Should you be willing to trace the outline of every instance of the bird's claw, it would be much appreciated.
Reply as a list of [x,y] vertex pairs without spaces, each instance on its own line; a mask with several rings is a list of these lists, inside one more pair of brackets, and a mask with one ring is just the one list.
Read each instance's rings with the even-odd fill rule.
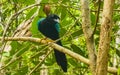
[[44,40],[48,43],[54,42],[54,41],[48,38],[44,38],[43,40]]

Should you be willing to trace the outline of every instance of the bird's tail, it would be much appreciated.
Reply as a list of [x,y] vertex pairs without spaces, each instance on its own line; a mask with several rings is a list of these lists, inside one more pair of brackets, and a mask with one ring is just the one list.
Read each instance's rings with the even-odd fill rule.
[[[62,68],[64,72],[67,72],[67,62],[66,55],[63,53],[55,49],[54,48],[55,56],[56,60],[58,65],[62,67],[60,68]],[[61,41],[58,41],[57,44],[62,46]]]

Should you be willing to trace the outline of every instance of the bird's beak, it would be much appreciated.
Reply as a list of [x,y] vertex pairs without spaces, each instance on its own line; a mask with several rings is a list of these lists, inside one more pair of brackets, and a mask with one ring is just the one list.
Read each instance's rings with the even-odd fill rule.
[[58,19],[54,19],[54,21],[59,23],[61,21]]

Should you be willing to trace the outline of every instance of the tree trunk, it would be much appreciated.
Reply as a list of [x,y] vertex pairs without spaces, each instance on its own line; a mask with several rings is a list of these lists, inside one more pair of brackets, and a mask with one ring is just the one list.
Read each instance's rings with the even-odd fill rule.
[[110,47],[110,34],[112,26],[112,16],[113,12],[112,14],[113,10],[114,0],[104,0],[103,13],[102,20],[101,29],[100,36],[100,40],[98,50],[97,62],[96,71],[96,75],[107,75],[107,70],[108,64],[107,66],[108,62],[108,55]]
[[92,72],[92,75],[95,75],[96,63],[95,50],[95,48],[94,37],[92,36],[93,32],[91,28],[90,14],[90,11],[89,6],[90,8],[89,4],[89,0],[81,0],[81,4],[82,18],[82,28],[84,33],[87,46],[87,47],[89,54],[90,64],[90,68]]

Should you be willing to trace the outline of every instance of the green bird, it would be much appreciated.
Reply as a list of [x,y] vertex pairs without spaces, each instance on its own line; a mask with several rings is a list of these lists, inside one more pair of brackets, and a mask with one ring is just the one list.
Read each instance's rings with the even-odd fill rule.
[[[45,18],[40,19],[38,22],[38,30],[45,36],[53,40],[56,40],[60,38],[59,35],[60,29],[59,22],[60,18],[55,14],[51,14],[49,15]],[[67,61],[66,56],[63,52],[57,51],[59,50],[54,49],[54,52],[56,60],[58,65],[61,66],[62,70],[65,72],[67,72]],[[62,46],[61,40],[60,40],[56,42],[58,45]]]

